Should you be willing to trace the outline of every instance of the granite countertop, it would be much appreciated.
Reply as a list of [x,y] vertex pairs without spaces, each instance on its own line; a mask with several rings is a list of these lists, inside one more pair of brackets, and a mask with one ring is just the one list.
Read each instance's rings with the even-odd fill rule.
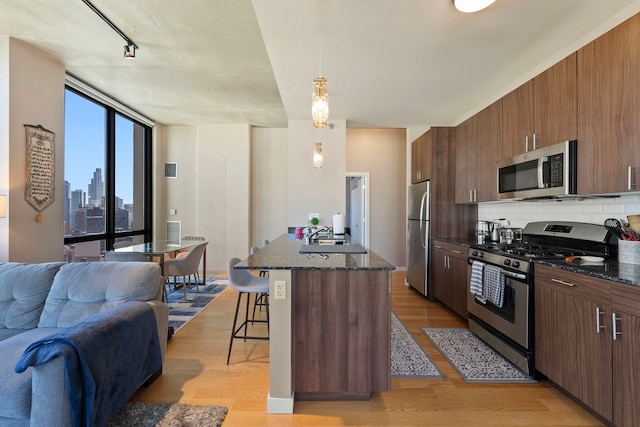
[[576,273],[617,282],[636,286],[640,286],[640,265],[623,263],[620,262],[616,259],[608,259],[601,263],[590,263],[577,260],[570,262],[563,260],[556,259],[554,260],[536,260],[536,264],[544,265]]
[[325,254],[326,258],[322,258],[317,254],[303,254],[299,253],[304,241],[295,239],[295,234],[283,234],[273,241],[236,265],[234,268],[243,269],[268,270],[288,270],[292,269],[315,270],[395,270],[396,267],[368,249],[366,254],[338,253]]
[[[534,263],[589,276],[635,286],[640,286],[640,265],[621,263],[615,258],[607,259],[601,263],[588,263],[577,260],[571,262],[567,262],[563,259],[555,259],[535,260]],[[473,240],[461,238],[432,238],[436,240],[468,247],[477,244]]]

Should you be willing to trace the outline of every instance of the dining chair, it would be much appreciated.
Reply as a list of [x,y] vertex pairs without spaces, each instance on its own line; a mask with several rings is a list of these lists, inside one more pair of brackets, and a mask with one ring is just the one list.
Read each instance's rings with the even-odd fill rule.
[[196,292],[199,292],[197,274],[201,259],[208,243],[208,241],[197,245],[189,251],[183,257],[169,258],[164,261],[164,273],[166,277],[167,284],[170,283],[168,278],[172,277],[173,279],[174,290],[176,289],[177,281],[177,277],[182,277],[184,297],[186,301],[187,295],[187,287],[193,274],[195,280]]
[[[182,238],[182,241],[189,241],[204,242],[206,239],[202,236],[189,235]],[[190,247],[175,254],[174,258],[183,258],[187,256],[187,254],[195,247]],[[206,277],[206,247],[203,253],[203,277]],[[199,283],[200,279],[199,271],[196,271],[196,281]],[[203,284],[205,284],[205,280],[203,280]]]
[[[228,277],[230,286],[238,292],[238,297],[235,311],[228,352],[227,365],[229,364],[232,347],[234,339],[241,338],[245,341],[248,339],[265,340],[269,340],[269,317],[268,298],[266,305],[266,320],[257,320],[248,318],[249,307],[251,298],[251,294],[259,295],[263,294],[267,295],[269,290],[269,279],[250,274],[248,270],[233,268],[241,260],[238,258],[232,258],[228,264]],[[267,336],[260,336],[248,335],[248,323],[267,323]],[[243,295],[247,295],[244,321],[237,327],[239,309]]]

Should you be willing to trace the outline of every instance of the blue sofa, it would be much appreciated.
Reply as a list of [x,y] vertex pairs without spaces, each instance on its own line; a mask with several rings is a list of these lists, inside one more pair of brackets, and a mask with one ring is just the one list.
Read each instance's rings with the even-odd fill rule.
[[141,385],[160,375],[166,347],[169,307],[162,301],[163,281],[157,263],[133,262],[90,262],[86,263],[42,263],[38,264],[0,263],[0,426],[45,426],[106,425]]

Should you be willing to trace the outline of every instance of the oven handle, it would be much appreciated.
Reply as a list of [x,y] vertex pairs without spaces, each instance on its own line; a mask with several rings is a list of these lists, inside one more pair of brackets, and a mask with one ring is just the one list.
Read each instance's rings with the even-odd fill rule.
[[502,269],[501,268],[501,272],[502,274],[511,278],[523,280],[526,280],[526,276],[524,274],[518,273],[513,272]]
[[[519,273],[514,272],[503,269],[501,269],[501,273],[506,276],[515,279],[526,281],[527,276],[525,274]],[[472,265],[473,261],[473,259],[469,258],[467,260],[468,265]]]

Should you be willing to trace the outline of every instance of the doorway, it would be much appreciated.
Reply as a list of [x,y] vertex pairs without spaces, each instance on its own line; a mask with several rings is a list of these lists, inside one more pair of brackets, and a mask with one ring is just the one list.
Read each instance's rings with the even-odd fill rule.
[[346,205],[345,222],[350,234],[352,241],[360,243],[363,247],[369,247],[369,172],[348,172],[346,178]]

